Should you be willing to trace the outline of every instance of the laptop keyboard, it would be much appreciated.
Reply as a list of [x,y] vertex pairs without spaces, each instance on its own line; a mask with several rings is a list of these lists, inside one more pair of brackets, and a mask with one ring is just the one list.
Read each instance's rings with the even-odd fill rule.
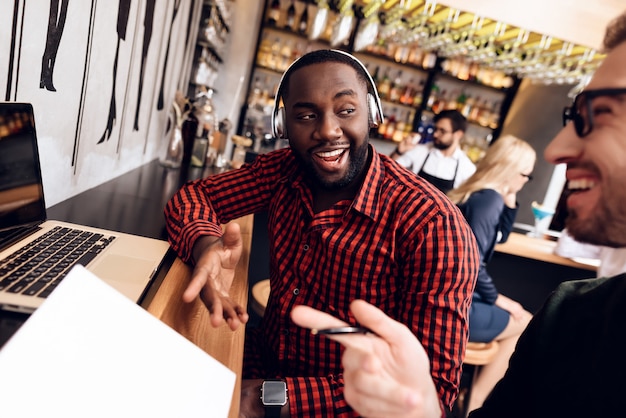
[[115,237],[66,227],[57,226],[38,238],[4,259],[0,261],[0,291],[16,293],[44,298],[49,295],[73,266],[79,264],[85,266],[91,261],[115,239]]

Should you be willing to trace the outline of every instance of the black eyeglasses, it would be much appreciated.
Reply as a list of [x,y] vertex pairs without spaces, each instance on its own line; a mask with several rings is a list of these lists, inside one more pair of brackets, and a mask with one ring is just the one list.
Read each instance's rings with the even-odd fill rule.
[[528,181],[532,181],[533,179],[533,178],[532,174],[528,174],[520,173],[523,177],[527,178]]
[[452,133],[452,131],[449,131],[445,129],[439,127],[435,127],[433,132],[439,132],[444,135]]
[[598,97],[605,96],[617,96],[626,94],[626,88],[612,88],[608,89],[600,89],[583,91],[576,96],[572,105],[564,108],[562,117],[564,126],[570,121],[574,122],[574,127],[577,134],[580,138],[587,136],[593,129],[593,121],[592,100]]

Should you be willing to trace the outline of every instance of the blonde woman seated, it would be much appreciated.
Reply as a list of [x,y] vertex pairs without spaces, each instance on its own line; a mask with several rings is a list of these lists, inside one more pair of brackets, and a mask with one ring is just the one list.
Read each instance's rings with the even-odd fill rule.
[[468,406],[470,411],[480,407],[497,382],[503,377],[519,336],[526,327],[532,316],[517,302],[499,293],[486,267],[493,254],[496,243],[505,241],[511,231],[518,207],[515,196],[529,180],[536,160],[536,152],[527,142],[509,135],[500,138],[491,145],[483,159],[478,163],[476,172],[462,185],[448,193],[451,200],[457,204],[475,234],[481,258],[481,264],[469,314],[469,340],[473,342],[488,342],[494,340],[499,341],[500,349],[495,359],[489,364],[482,368],[473,386]]

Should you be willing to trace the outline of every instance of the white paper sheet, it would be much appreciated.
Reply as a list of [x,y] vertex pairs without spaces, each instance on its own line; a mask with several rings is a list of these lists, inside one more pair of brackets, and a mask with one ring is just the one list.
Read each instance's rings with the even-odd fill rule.
[[236,380],[234,373],[179,334],[82,267],[75,267],[59,286],[5,345],[0,352],[0,416],[14,418],[29,417],[227,417]]

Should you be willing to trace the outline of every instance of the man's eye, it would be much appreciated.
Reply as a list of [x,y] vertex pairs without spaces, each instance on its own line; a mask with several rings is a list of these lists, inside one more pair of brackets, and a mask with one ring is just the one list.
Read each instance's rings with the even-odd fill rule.
[[346,115],[348,115],[356,111],[355,110],[354,108],[348,108],[340,111],[339,114]]
[[611,113],[612,111],[611,107],[607,105],[597,105],[593,107],[592,111],[594,116],[597,116],[602,114]]
[[298,115],[298,119],[301,120],[311,120],[315,118],[315,115],[313,114],[301,114],[303,115]]

